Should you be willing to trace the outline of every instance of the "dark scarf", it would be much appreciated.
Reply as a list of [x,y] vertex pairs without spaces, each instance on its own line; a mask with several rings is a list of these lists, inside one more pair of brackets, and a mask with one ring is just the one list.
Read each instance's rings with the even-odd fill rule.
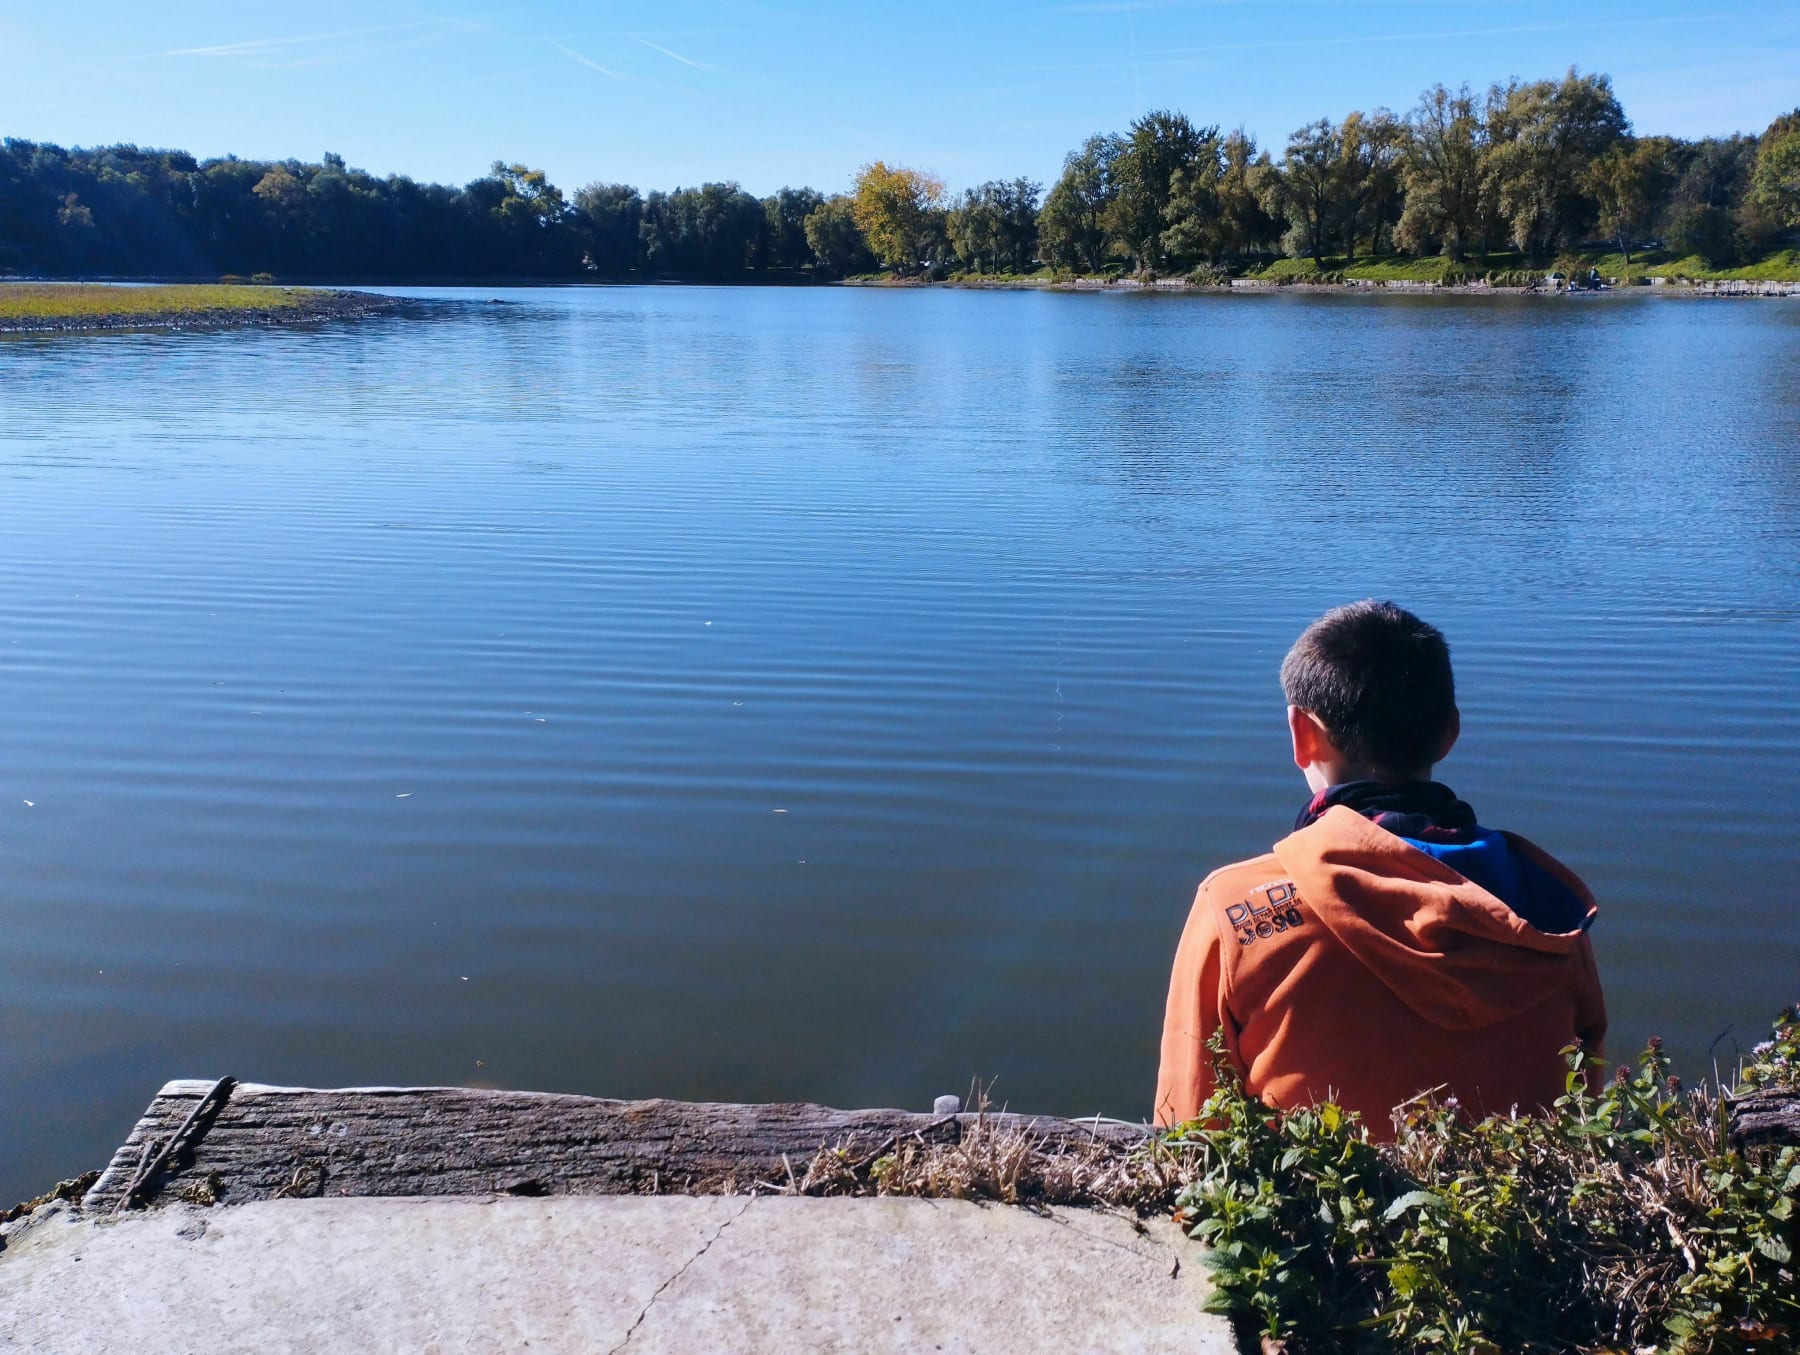
[[1300,813],[1295,824],[1296,832],[1312,824],[1334,805],[1346,806],[1393,834],[1418,841],[1449,844],[1466,844],[1476,839],[1477,823],[1473,809],[1441,783],[1420,781],[1396,783],[1365,780],[1340,783],[1317,793]]

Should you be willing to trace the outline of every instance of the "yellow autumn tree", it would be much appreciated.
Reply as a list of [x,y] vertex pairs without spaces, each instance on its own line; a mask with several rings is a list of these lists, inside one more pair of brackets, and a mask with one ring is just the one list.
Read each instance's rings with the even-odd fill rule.
[[943,182],[933,175],[901,166],[890,167],[880,160],[863,167],[857,176],[852,201],[852,217],[872,251],[885,266],[904,271],[917,263],[932,214],[943,209],[945,191]]

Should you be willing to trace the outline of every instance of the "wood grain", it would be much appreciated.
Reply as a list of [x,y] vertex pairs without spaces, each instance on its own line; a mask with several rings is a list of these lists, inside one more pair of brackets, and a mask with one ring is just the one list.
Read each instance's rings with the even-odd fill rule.
[[[455,1088],[372,1088],[322,1090],[238,1084],[196,1144],[148,1180],[139,1193],[153,1203],[198,1190],[227,1203],[297,1196],[593,1195],[713,1192],[788,1181],[788,1163],[799,1173],[821,1147],[845,1147],[854,1155],[873,1155],[906,1136],[954,1143],[977,1118],[973,1113],[939,1116],[884,1109],[840,1110],[804,1103],[758,1105],[608,1100],[566,1095]],[[116,1209],[148,1153],[169,1140],[213,1082],[180,1080],[164,1085],[83,1201],[89,1209]],[[1078,1121],[989,1112],[989,1125],[1026,1129],[1049,1145],[1139,1141],[1147,1128],[1109,1120]]]
[[1762,1091],[1736,1098],[1730,1103],[1729,1118],[1732,1143],[1741,1148],[1757,1144],[1800,1144],[1800,1091]]

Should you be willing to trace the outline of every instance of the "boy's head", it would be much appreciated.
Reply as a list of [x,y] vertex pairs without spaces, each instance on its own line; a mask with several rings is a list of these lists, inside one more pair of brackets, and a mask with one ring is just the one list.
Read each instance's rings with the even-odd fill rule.
[[1333,609],[1307,627],[1288,653],[1280,669],[1297,763],[1317,790],[1338,781],[1361,779],[1398,781],[1424,778],[1454,743],[1460,728],[1448,646],[1438,630],[1391,602],[1365,600]]

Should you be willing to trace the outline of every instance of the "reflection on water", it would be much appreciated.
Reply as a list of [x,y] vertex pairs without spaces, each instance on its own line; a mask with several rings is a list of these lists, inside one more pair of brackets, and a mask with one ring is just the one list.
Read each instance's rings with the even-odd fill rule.
[[0,1194],[17,1198],[100,1160],[165,1077],[222,1075],[317,1085],[474,1082],[597,1093],[922,1106],[980,1073],[1016,1106],[1133,1115],[1147,1110],[1167,965],[1196,879],[1282,835],[1304,790],[1286,760],[1275,665],[1306,619],[1348,597],[1393,595],[1444,627],[1456,651],[1467,735],[1443,773],[1488,820],[1532,835],[1583,872],[1603,902],[1597,940],[1621,1048],[1660,1030],[1689,1068],[1752,1038],[1795,989],[1796,685],[1800,672],[1800,305],[1643,300],[1231,298],[663,288],[521,291],[430,320],[287,332],[129,335],[0,343]]

